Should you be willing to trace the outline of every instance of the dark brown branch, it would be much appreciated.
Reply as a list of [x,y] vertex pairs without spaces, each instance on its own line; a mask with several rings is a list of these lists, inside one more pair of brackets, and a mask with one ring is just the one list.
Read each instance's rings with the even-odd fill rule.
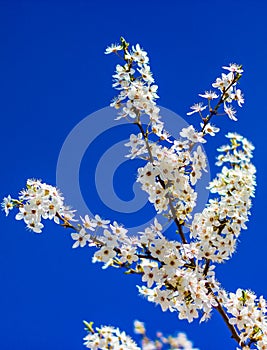
[[215,299],[218,305],[215,307],[219,313],[222,317],[225,323],[230,331],[232,335],[230,336],[235,340],[236,340],[239,345],[243,348],[245,345],[241,340],[239,336],[235,327],[231,324],[230,325],[229,319],[225,311],[216,297],[215,298]]
[[208,276],[207,275],[210,265],[210,261],[211,263],[210,259],[206,259],[206,262],[203,273],[204,276]]

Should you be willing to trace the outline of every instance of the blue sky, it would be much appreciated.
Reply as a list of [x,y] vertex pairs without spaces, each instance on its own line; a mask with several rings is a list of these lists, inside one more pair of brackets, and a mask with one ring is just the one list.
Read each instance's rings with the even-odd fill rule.
[[[111,77],[117,59],[103,55],[106,46],[124,36],[132,43],[139,43],[148,51],[154,76],[159,87],[159,104],[175,112],[185,119],[190,106],[198,100],[197,94],[210,88],[210,84],[222,72],[220,67],[234,61],[243,64],[245,73],[240,84],[247,102],[238,113],[239,121],[235,123],[222,116],[215,123],[221,127],[221,134],[205,146],[213,175],[217,170],[212,166],[216,153],[215,148],[225,141],[223,135],[229,130],[241,133],[253,142],[256,148],[254,161],[257,167],[257,189],[248,230],[242,233],[237,252],[229,262],[218,267],[218,277],[225,289],[234,291],[237,287],[248,288],[267,297],[265,216],[267,207],[266,168],[266,121],[267,35],[266,16],[267,6],[265,1],[196,1],[137,1],[133,3],[124,1],[29,1],[0,0],[0,19],[1,53],[0,57],[1,99],[0,109],[1,121],[1,198],[10,193],[14,196],[25,186],[26,179],[34,177],[55,185],[58,157],[64,141],[73,128],[86,116],[107,106],[115,94],[111,86]],[[0,267],[1,287],[0,292],[1,328],[0,349],[5,350],[82,349],[83,319],[99,324],[112,324],[132,334],[132,323],[135,318],[144,321],[152,336],[157,329],[169,333],[185,331],[196,346],[203,350],[236,349],[225,325],[215,312],[209,322],[199,326],[197,321],[192,325],[179,321],[175,314],[161,312],[159,308],[139,297],[136,288],[140,278],[133,276],[125,276],[121,271],[109,269],[102,271],[101,266],[91,264],[92,252],[88,249],[72,250],[69,233],[49,222],[42,235],[37,235],[26,231],[23,224],[1,214],[0,219],[1,224]],[[93,204],[97,201],[96,194],[86,183],[86,168],[91,169],[95,161],[94,152],[84,157],[80,182]],[[121,197],[127,200],[128,182],[120,181],[115,187]],[[109,135],[97,144],[104,152]],[[197,121],[192,117],[188,121]]]

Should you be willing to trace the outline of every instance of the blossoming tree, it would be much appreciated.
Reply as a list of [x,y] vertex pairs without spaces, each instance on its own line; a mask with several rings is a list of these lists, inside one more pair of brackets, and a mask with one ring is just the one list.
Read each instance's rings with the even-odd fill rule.
[[[26,188],[20,192],[18,199],[7,196],[2,204],[7,216],[12,209],[17,208],[16,219],[24,221],[28,229],[40,234],[44,226],[43,221],[49,219],[70,230],[71,237],[74,241],[73,248],[89,246],[94,249],[93,262],[101,262],[105,268],[112,267],[120,268],[126,273],[140,275],[139,293],[147,298],[147,300],[160,306],[163,312],[169,310],[177,313],[178,319],[185,319],[191,322],[195,319],[208,320],[213,309],[220,314],[236,343],[238,349],[267,349],[267,314],[266,301],[262,296],[258,297],[251,291],[239,288],[234,292],[226,292],[216,277],[216,265],[227,261],[235,251],[241,230],[246,228],[255,188],[255,168],[251,162],[254,147],[247,139],[235,133],[227,133],[228,143],[218,149],[218,159],[217,164],[221,170],[209,184],[210,199],[202,212],[192,214],[197,198],[196,184],[206,170],[207,162],[202,147],[209,137],[219,132],[219,128],[211,123],[217,115],[224,114],[236,122],[235,104],[241,107],[244,102],[242,91],[236,87],[243,73],[242,66],[234,63],[222,68],[226,71],[211,86],[215,89],[198,95],[205,101],[193,105],[188,115],[197,114],[201,117],[198,131],[191,125],[181,130],[179,139],[175,139],[164,129],[164,121],[156,104],[158,88],[151,73],[147,53],[137,45],[131,47],[122,37],[120,44],[114,44],[106,49],[106,54],[115,53],[123,63],[116,65],[113,87],[119,92],[110,105],[118,110],[117,119],[123,118],[136,125],[137,134],[131,134],[129,142],[125,145],[129,148],[128,158],[142,158],[146,164],[139,168],[137,179],[158,214],[163,215],[167,222],[175,222],[177,240],[171,240],[164,234],[162,225],[155,219],[153,224],[141,232],[137,232],[135,237],[128,236],[125,228],[115,221],[103,220],[100,215],[80,217],[80,222],[75,217],[75,211],[66,206],[59,190],[38,180],[28,180]],[[92,323],[84,322],[88,333],[84,339],[84,346],[93,349],[140,349],[132,339],[118,329],[105,326],[94,328]],[[141,349],[193,349],[192,344],[182,333],[172,337],[164,337],[160,332],[155,340],[148,339],[143,322],[135,321],[135,332],[141,335]],[[185,233],[184,227],[188,227],[189,233]]]

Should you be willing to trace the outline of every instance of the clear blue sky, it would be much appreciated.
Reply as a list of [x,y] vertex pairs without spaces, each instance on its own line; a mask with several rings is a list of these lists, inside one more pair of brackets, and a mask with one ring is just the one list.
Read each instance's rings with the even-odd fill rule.
[[[218,267],[218,277],[226,289],[249,288],[267,297],[266,263],[266,231],[265,226],[267,189],[266,184],[266,129],[267,29],[266,22],[267,4],[263,1],[218,1],[214,0],[164,1],[60,1],[0,0],[0,26],[1,48],[0,60],[1,98],[0,108],[1,122],[1,198],[9,193],[14,196],[24,186],[27,178],[41,178],[48,183],[55,184],[57,160],[63,143],[69,132],[86,116],[108,105],[115,93],[111,86],[111,78],[116,60],[103,54],[106,46],[123,35],[132,43],[140,43],[149,53],[154,76],[159,86],[160,104],[174,111],[185,118],[189,107],[198,100],[197,94],[209,88],[211,83],[221,72],[220,66],[233,62],[243,64],[245,72],[241,82],[246,101],[245,106],[238,113],[239,122],[235,123],[222,117],[216,122],[222,131],[220,136],[205,147],[212,165],[216,153],[215,148],[224,142],[223,134],[229,130],[241,133],[256,145],[255,161],[258,171],[258,186],[248,230],[242,233],[237,253],[228,263]],[[208,323],[200,325],[196,322],[192,325],[179,321],[175,314],[161,312],[159,308],[139,297],[135,285],[139,283],[139,277],[125,276],[121,271],[110,269],[102,271],[101,266],[91,264],[92,252],[88,249],[72,250],[69,234],[58,226],[49,223],[41,236],[26,231],[22,222],[17,222],[1,214],[0,275],[1,280],[0,297],[1,322],[0,327],[0,350],[62,350],[82,349],[83,319],[99,324],[112,324],[132,334],[132,322],[136,318],[145,322],[152,336],[157,329],[166,332],[185,331],[201,350],[215,350],[236,349],[224,324],[215,312]],[[213,175],[217,169],[211,167]],[[89,157],[86,164],[91,164]]]

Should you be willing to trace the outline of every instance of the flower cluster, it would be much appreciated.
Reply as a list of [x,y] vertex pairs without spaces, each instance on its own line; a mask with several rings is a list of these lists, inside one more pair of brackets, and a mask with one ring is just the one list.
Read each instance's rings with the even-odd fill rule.
[[72,221],[74,216],[74,211],[70,210],[70,208],[64,205],[64,199],[58,190],[53,186],[43,183],[39,180],[28,179],[27,182],[26,190],[22,190],[18,199],[13,199],[9,196],[5,198],[2,204],[3,209],[8,216],[10,210],[18,206],[19,211],[16,215],[16,220],[24,220],[26,227],[36,233],[41,233],[43,226],[42,219],[53,219],[58,224],[60,223],[60,219],[66,221]]
[[[230,119],[237,121],[236,115],[236,111],[233,107],[232,104],[235,100],[240,108],[244,102],[244,98],[242,93],[240,89],[237,89],[236,85],[241,77],[243,72],[242,66],[233,63],[228,66],[223,66],[222,68],[229,71],[229,74],[222,73],[221,77],[216,79],[216,80],[212,85],[212,87],[217,89],[217,92],[213,91],[207,91],[203,94],[199,94],[199,96],[206,100],[208,104],[203,106],[203,102],[194,104],[191,108],[192,111],[188,112],[187,115],[191,115],[195,113],[199,113],[199,114],[204,121],[208,121],[212,115],[218,114],[218,110],[221,104],[223,104],[224,113],[227,114]],[[211,101],[218,99],[219,97],[219,101],[214,108],[211,105]],[[205,118],[201,112],[208,108],[209,113]]]
[[224,305],[226,309],[230,316],[229,322],[239,330],[240,337],[243,347],[243,349],[246,345],[248,349],[255,344],[257,349],[266,350],[267,348],[267,310],[266,301],[261,295],[258,299],[255,294],[248,290],[243,290],[239,288],[235,293],[229,293],[229,296],[225,300]]
[[[182,222],[187,220],[196,204],[197,194],[191,185],[195,185],[197,181],[201,176],[203,170],[206,170],[206,157],[201,147],[199,145],[196,150],[190,153],[188,150],[189,146],[188,140],[183,141],[175,141],[173,146],[169,148],[154,144],[150,146],[153,162],[148,162],[145,166],[138,169],[137,182],[140,182],[142,189],[148,193],[148,199],[154,206],[157,212],[160,213],[168,211],[168,215],[171,219],[174,215]],[[172,212],[169,207],[170,201],[174,208]]]
[[200,262],[197,266],[194,259],[198,254],[198,250],[195,243],[186,244],[182,244],[176,241],[170,241],[162,235],[162,226],[155,220],[154,224],[136,237],[132,238],[128,237],[121,229],[116,230],[116,234],[108,229],[104,229],[103,235],[98,235],[94,244],[101,248],[94,253],[93,262],[101,262],[105,263],[104,267],[111,266],[126,268],[128,273],[133,273],[142,275],[142,280],[147,286],[138,286],[140,294],[148,298],[148,300],[161,306],[162,311],[168,310],[178,312],[179,319],[186,319],[191,322],[201,314],[203,320],[208,318],[213,307],[217,305],[213,295],[207,285],[213,286],[213,294],[219,289],[219,284],[216,282],[213,271],[214,267],[210,267],[209,272],[204,274],[204,264]]
[[121,45],[113,45],[107,48],[106,53],[108,54],[114,52],[114,47],[116,47],[116,53],[122,52],[124,64],[122,65],[117,64],[116,69],[116,74],[113,75],[114,80],[113,87],[120,91],[118,96],[116,96],[110,106],[120,109],[117,119],[126,118],[138,122],[140,121],[140,117],[145,115],[149,116],[150,122],[150,130],[162,140],[168,140],[169,135],[164,129],[164,125],[159,114],[160,110],[156,105],[155,101],[158,97],[157,92],[158,86],[154,84],[154,79],[149,64],[149,59],[146,52],[142,50],[139,44],[132,46],[132,50],[129,50],[129,44],[121,37]]
[[84,344],[87,348],[94,350],[118,349],[119,350],[162,350],[166,349],[195,350],[199,350],[193,347],[192,342],[188,340],[186,334],[182,333],[179,333],[175,336],[165,336],[159,331],[155,340],[150,339],[147,335],[144,323],[136,320],[134,323],[134,332],[142,336],[141,343],[141,347],[138,347],[136,343],[127,335],[119,330],[119,328],[115,328],[110,326],[102,326],[93,330],[93,322],[89,323],[84,321],[85,326],[88,333],[84,338],[85,341]]
[[[255,187],[256,183],[255,178],[255,168],[251,162],[253,147],[251,143],[241,136],[234,133],[228,133],[226,136],[230,139],[231,144],[218,148],[221,153],[218,158],[217,165],[223,165],[222,171],[217,176],[209,185],[210,192],[219,195],[219,198],[211,199],[203,212],[195,215],[191,227],[191,237],[196,238],[198,242],[197,245],[200,254],[199,259],[205,258],[218,263],[228,259],[235,250],[236,242],[240,234],[241,229],[247,229],[245,224],[248,219],[249,211],[251,207],[251,199],[254,195]],[[228,162],[229,166],[225,166]]]
[[108,349],[121,350],[141,350],[137,345],[125,332],[121,332],[118,328],[116,328],[109,326],[103,326],[93,331],[92,325],[84,321],[88,331],[88,334],[84,338],[84,344],[88,349],[97,350],[104,350]]

